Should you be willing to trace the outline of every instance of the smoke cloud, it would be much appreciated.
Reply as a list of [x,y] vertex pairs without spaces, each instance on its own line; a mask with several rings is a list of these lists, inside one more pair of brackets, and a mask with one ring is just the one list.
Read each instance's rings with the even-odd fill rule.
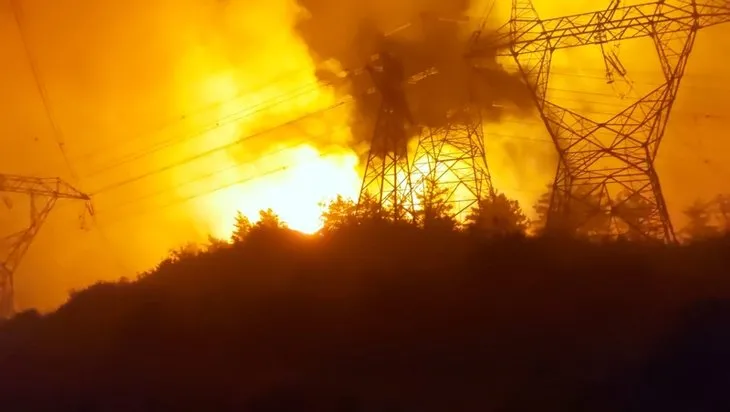
[[[446,119],[446,113],[467,103],[472,95],[482,106],[487,121],[498,121],[506,110],[522,114],[528,113],[531,108],[529,96],[518,76],[499,69],[475,76],[464,57],[472,27],[466,19],[470,1],[430,0],[396,2],[381,0],[365,2],[350,2],[330,0],[298,0],[307,13],[295,27],[309,47],[312,54],[319,67],[329,67],[328,62],[335,60],[346,70],[354,71],[365,66],[373,54],[386,50],[400,60],[407,78],[432,68],[436,68],[437,74],[427,77],[415,84],[406,86],[406,97],[415,121],[419,124],[434,127],[444,126]],[[358,116],[373,120],[379,107],[380,95],[362,93],[373,84],[366,73],[351,79],[349,92],[356,98]],[[332,80],[332,72],[323,68],[319,73],[321,79]],[[367,139],[367,127],[355,131],[355,138]]]
[[[322,179],[299,179],[301,168],[253,181],[235,193],[220,193],[182,203],[182,199],[289,164],[316,162],[316,156],[269,156],[280,147],[302,139],[321,150],[333,146],[349,153],[351,128],[360,140],[368,140],[379,98],[359,99],[355,120],[345,107],[248,140],[208,158],[154,174],[182,160],[339,102],[329,90],[313,92],[236,122],[224,122],[233,115],[315,83],[314,66],[320,79],[333,78],[331,67],[360,68],[378,47],[378,37],[411,22],[410,26],[388,36],[392,46],[399,51],[409,74],[437,64],[441,73],[406,88],[415,116],[438,125],[444,108],[463,104],[469,72],[462,57],[473,23],[435,23],[427,36],[421,12],[455,20],[466,14],[480,15],[493,1],[433,0],[340,0],[204,0],[103,2],[90,0],[21,0],[26,44],[34,56],[70,159],[80,179],[75,181],[65,165],[39,95],[9,2],[0,0],[0,60],[3,64],[0,134],[2,173],[61,177],[89,192],[150,172],[149,177],[93,196],[103,234],[96,230],[80,231],[77,217],[84,205],[61,201],[31,247],[16,278],[19,305],[49,308],[65,300],[68,291],[99,280],[130,276],[155,264],[171,248],[190,240],[204,241],[213,224],[223,227],[234,209],[269,207],[278,196],[293,209],[301,209],[300,201],[288,201],[284,196],[301,199],[338,173],[322,173]],[[678,211],[697,197],[707,198],[728,189],[729,173],[721,154],[727,152],[728,65],[730,25],[701,32],[660,154],[659,169],[670,207]],[[533,200],[542,194],[554,171],[554,149],[540,120],[523,115],[533,110],[517,77],[501,70],[481,79],[490,102],[502,102],[519,109],[487,108],[487,152],[496,188],[519,200],[528,213]],[[594,87],[604,83],[601,66],[582,72],[575,67],[586,58],[584,54],[556,58],[553,88],[567,98],[606,102]],[[535,5],[543,18],[595,9],[596,2],[536,0]],[[655,80],[639,73],[654,68],[633,67],[655,55],[624,49],[625,62],[638,82]],[[18,225],[28,224],[28,198],[12,195],[13,211]],[[509,2],[498,2],[491,17],[497,27],[509,19]],[[361,76],[362,84],[352,82],[341,93],[354,93],[370,86],[368,76]],[[239,166],[213,178],[197,179],[225,167]],[[173,142],[162,151],[150,150],[163,142]],[[613,107],[602,105],[593,110],[613,111]],[[568,93],[569,88],[590,93]]]

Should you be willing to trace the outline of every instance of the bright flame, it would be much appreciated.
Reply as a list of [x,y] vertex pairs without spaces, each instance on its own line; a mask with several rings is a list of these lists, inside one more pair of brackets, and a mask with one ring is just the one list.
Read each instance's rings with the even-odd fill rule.
[[292,229],[309,234],[321,229],[322,204],[334,199],[338,195],[356,199],[358,185],[360,180],[357,170],[358,158],[353,153],[331,154],[325,155],[311,145],[302,145],[288,151],[280,156],[280,160],[289,166],[268,176],[219,193],[210,198],[210,202],[216,205],[217,218],[213,223],[213,235],[226,238],[231,232],[236,212],[239,211],[255,222],[259,216],[259,211],[271,208]]
[[[260,4],[255,14],[247,5],[230,5],[226,16],[236,14],[228,29],[234,38],[250,39],[251,31],[263,40],[252,45],[250,58],[238,65],[214,47],[200,47],[189,54],[183,70],[206,74],[195,85],[193,94],[188,99],[213,106],[213,120],[209,117],[196,126],[202,129],[212,123],[217,125],[188,148],[191,154],[209,151],[230,144],[229,150],[216,152],[179,173],[177,180],[182,182],[220,169],[218,174],[196,185],[197,190],[186,187],[186,193],[211,193],[201,198],[195,213],[202,230],[220,238],[228,239],[232,231],[236,212],[240,211],[252,221],[257,221],[261,210],[271,209],[292,229],[311,234],[321,227],[322,204],[340,195],[356,199],[360,180],[357,170],[358,156],[350,149],[349,110],[328,110],[339,101],[334,90],[319,83],[315,74],[316,69],[306,45],[291,28],[301,12],[295,2],[288,0],[274,0]],[[182,72],[182,78],[194,77]]]
[[[178,176],[180,182],[223,168],[222,173],[199,186],[198,192],[213,191],[201,203],[196,213],[203,230],[221,238],[228,238],[232,230],[235,215],[238,210],[254,222],[258,219],[260,210],[272,209],[290,228],[310,234],[321,228],[322,204],[339,196],[356,199],[361,185],[357,156],[350,147],[350,113],[347,109],[336,111],[326,110],[339,102],[339,98],[331,88],[319,84],[314,63],[306,45],[292,30],[279,31],[276,37],[267,37],[267,43],[245,69],[230,65],[212,50],[196,49],[190,56],[186,69],[207,75],[197,83],[197,92],[187,97],[194,101],[217,104],[216,121],[219,125],[190,149],[190,153],[199,153],[246,138],[230,150],[215,154],[195,165],[196,170],[187,169]],[[452,172],[457,169],[469,169],[470,163],[452,165],[452,171],[436,171],[458,210],[471,203],[472,193],[464,186],[457,187],[458,177]],[[297,12],[288,0],[281,0],[277,3],[282,13],[271,13],[259,23],[270,20],[273,26],[291,26]],[[252,85],[260,84],[263,77],[276,80],[261,88]],[[415,145],[411,145],[410,153],[415,154]],[[304,116],[304,121],[291,122]],[[399,181],[406,181],[405,176],[399,176]],[[420,202],[414,197],[416,209]],[[414,184],[419,176],[412,176]]]
[[[295,142],[339,139],[345,142],[349,135],[339,136],[348,125],[347,113],[334,113],[340,116],[333,120],[341,125],[340,130],[332,129],[315,115],[296,122],[296,127],[280,129],[275,127],[262,135],[242,143],[243,154],[232,151],[221,154],[215,162],[233,167],[254,165],[253,173],[235,169],[221,183],[239,180],[249,181],[209,196],[201,215],[208,220],[213,235],[224,238],[230,237],[236,212],[240,211],[253,222],[257,221],[261,210],[272,209],[290,229],[312,234],[321,228],[322,204],[340,195],[355,198],[359,180],[357,170],[358,158],[352,150],[340,145],[328,150],[318,149],[315,145]],[[256,136],[255,133],[287,120],[295,119],[327,108],[335,102],[335,98],[328,89],[317,87],[312,74],[301,74],[288,83],[263,90],[257,95],[247,97],[236,105],[224,105],[222,119],[253,106],[267,108],[259,112],[253,111],[250,117],[234,128],[226,126],[215,131],[212,140],[224,143],[246,136]],[[220,79],[211,82],[205,93],[230,94],[233,86],[229,77],[227,87],[215,87],[227,83]],[[292,99],[290,90],[298,90]],[[262,150],[261,146],[268,147],[269,151]]]

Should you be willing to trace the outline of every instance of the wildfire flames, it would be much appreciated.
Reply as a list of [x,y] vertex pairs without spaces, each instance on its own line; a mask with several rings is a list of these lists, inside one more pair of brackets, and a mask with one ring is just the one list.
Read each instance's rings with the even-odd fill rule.
[[[320,228],[322,204],[339,196],[357,199],[381,96],[361,93],[372,86],[368,76],[341,76],[363,66],[388,35],[387,43],[404,62],[407,79],[435,65],[439,73],[405,87],[408,104],[420,126],[443,130],[445,114],[476,88],[482,107],[486,155],[494,189],[518,201],[526,214],[534,216],[532,205],[544,194],[555,173],[557,152],[510,58],[494,62],[493,77],[469,78],[463,52],[480,16],[491,15],[487,32],[510,19],[510,3],[487,0],[374,0],[366,2],[332,0],[190,0],[171,7],[169,2],[22,1],[19,20],[6,7],[0,12],[3,61],[7,61],[3,131],[6,141],[3,162],[6,173],[60,177],[93,196],[97,224],[109,237],[100,245],[96,231],[79,231],[74,206],[60,204],[30,251],[44,257],[25,259],[18,278],[19,302],[50,307],[66,299],[66,291],[100,279],[126,276],[147,269],[185,241],[205,242],[208,235],[228,239],[238,210],[255,222],[261,209],[272,209],[290,228],[310,234]],[[725,124],[723,95],[711,97],[707,90],[717,90],[726,62],[718,57],[728,35],[706,32],[720,41],[700,41],[692,58],[694,70],[684,81],[657,167],[674,218],[681,218],[681,206],[698,197],[708,199],[720,192],[713,155],[727,152],[722,139],[706,139],[700,149],[697,136],[720,136]],[[627,106],[606,83],[604,61],[597,48],[579,48],[554,55],[549,87],[552,98],[566,107],[601,119]],[[620,53],[638,94],[663,78],[650,41],[622,42]],[[410,166],[416,191],[425,192],[422,176],[434,173],[459,212],[473,195],[454,182],[471,165],[419,162]],[[592,1],[533,0],[542,19],[602,8]],[[442,25],[423,37],[429,16],[439,16],[457,26]],[[411,161],[416,155],[417,133],[412,133],[407,144]],[[46,89],[50,110],[40,103],[38,89]],[[63,160],[57,144],[61,141],[75,173]],[[33,59],[37,70],[28,70]]]
[[[334,87],[319,82],[315,75],[316,68],[305,44],[292,30],[280,31],[272,27],[277,33],[267,51],[272,56],[251,56],[256,60],[280,62],[278,66],[268,68],[278,79],[251,93],[251,84],[261,83],[256,74],[244,70],[231,70],[213,74],[199,83],[197,100],[208,102],[222,102],[215,116],[216,128],[205,137],[194,151],[203,152],[238,140],[242,142],[198,165],[201,170],[223,170],[213,178],[199,183],[197,192],[214,191],[197,203],[198,220],[207,222],[207,229],[214,236],[226,239],[231,234],[236,213],[240,211],[253,222],[258,220],[260,210],[272,209],[290,228],[306,233],[313,233],[321,227],[322,205],[340,195],[350,198],[357,198],[360,182],[358,154],[347,144],[351,141],[349,127],[351,112],[345,107],[337,107],[342,99],[336,95]],[[278,1],[276,7],[261,10],[260,17],[268,16],[260,22],[250,22],[257,31],[275,34],[259,25],[267,20],[285,20],[267,22],[273,26],[292,26],[291,21],[300,11],[289,1]],[[226,6],[228,12],[237,15],[241,6],[232,2]],[[181,174],[178,179],[182,181],[190,176]]]
[[[209,166],[230,166],[231,172],[220,176],[216,183],[222,185],[240,180],[245,182],[216,192],[200,204],[200,218],[208,220],[210,230],[215,236],[228,238],[236,211],[240,211],[253,221],[257,220],[259,210],[271,208],[290,228],[306,233],[316,232],[321,226],[322,206],[339,195],[356,200],[360,189],[364,165],[364,157],[375,120],[371,103],[369,111],[363,109],[364,103],[358,100],[362,93],[350,84],[329,84],[320,77],[323,72],[331,73],[342,72],[344,65],[353,65],[352,52],[328,48],[329,58],[317,54],[316,45],[322,44],[321,25],[314,25],[314,31],[302,33],[292,30],[280,35],[277,42],[278,56],[285,56],[286,66],[298,74],[229,104],[222,104],[218,118],[223,119],[258,103],[266,108],[244,119],[236,126],[218,128],[205,143],[231,141],[275,124],[288,124],[284,129],[267,132],[260,140],[276,141],[254,157],[232,151],[214,160]],[[459,211],[464,200],[474,196],[463,187],[458,187],[458,178],[452,170],[472,168],[471,164],[450,164],[450,170],[442,170],[444,165],[423,164],[413,166],[411,179],[417,191],[422,190],[423,176],[434,173]],[[235,75],[224,77],[218,75],[202,83],[200,92],[205,101],[226,102],[246,88]],[[447,63],[451,77],[458,77],[463,63],[460,55],[455,54]],[[445,89],[446,79],[430,83],[431,91],[441,95]],[[409,158],[414,158],[418,136],[409,136]],[[403,40],[404,47],[425,46],[409,37]],[[355,103],[335,110],[329,108],[354,97]],[[463,42],[455,33],[449,32],[453,42]],[[410,18],[419,15],[410,11],[402,13]],[[235,169],[235,164],[247,163],[248,167]],[[455,6],[459,12],[464,11],[462,5]],[[422,100],[414,104],[425,107]],[[363,62],[370,56],[359,56]],[[457,91],[459,97],[467,91]],[[434,58],[444,60],[442,55]],[[363,36],[358,32],[352,36]]]

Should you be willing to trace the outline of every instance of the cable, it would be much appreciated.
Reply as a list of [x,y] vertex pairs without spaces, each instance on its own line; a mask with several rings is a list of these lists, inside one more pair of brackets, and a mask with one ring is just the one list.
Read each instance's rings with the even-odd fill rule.
[[211,149],[205,151],[177,162],[114,184],[112,184],[92,192],[92,196],[112,190],[135,182],[143,179],[175,168],[192,162],[235,146],[241,143],[265,134],[277,129],[295,124],[302,120],[311,116],[329,111],[344,105],[349,102],[346,99],[326,108],[313,112],[304,115],[285,123],[274,126],[238,139],[230,143]]
[[[229,147],[249,138],[255,137],[267,132],[296,122],[306,117],[329,110],[344,103],[346,100],[322,110],[310,113],[292,121],[265,130],[248,137],[235,142],[192,157],[182,161],[148,173],[136,177],[123,182],[117,183],[96,191],[98,193],[109,190],[116,187],[125,185],[152,175],[166,171],[181,164],[185,164],[218,151]],[[219,122],[209,130],[214,130],[219,127],[232,121],[238,120],[238,118]],[[550,90],[562,91],[572,93],[577,93],[592,94],[589,92],[582,92],[574,90],[562,89],[555,88]],[[603,102],[576,100],[584,103],[607,104]],[[150,152],[137,154],[133,160],[144,156]],[[592,113],[597,113],[610,115],[615,113],[602,112],[598,111],[592,111]],[[173,141],[167,143],[164,147],[169,147],[177,142]],[[597,93],[591,93],[597,95],[601,95],[613,97],[612,95]],[[121,162],[110,167],[116,167],[127,162]],[[153,151],[159,151],[162,147],[158,147]],[[571,108],[571,110],[584,110]]]
[[[169,165],[117,183],[109,185],[92,193],[94,195],[109,191],[118,187],[127,185],[143,179],[195,161],[220,151],[224,150],[251,139],[255,138],[279,128],[292,125],[308,117],[334,109],[348,103],[347,101],[343,101],[318,111],[310,113],[285,123],[277,125],[267,129],[239,139],[233,142],[198,154]],[[596,114],[612,115],[616,113],[594,110],[586,110],[582,108],[572,108],[566,107],[566,109],[575,110]],[[539,122],[524,122],[526,121],[516,122],[512,121],[513,123],[539,125],[543,124]],[[507,120],[502,120],[502,122],[511,123]],[[597,103],[602,104],[599,102],[592,102]]]
[[[238,185],[259,179],[291,168],[287,165],[267,172],[245,178],[225,185],[219,186],[211,190],[188,196],[184,198],[173,201],[154,209],[150,208],[135,212],[121,215],[121,219],[126,219],[130,217],[141,215],[149,213],[153,210],[157,210],[169,207],[192,200]],[[190,181],[176,187],[160,191],[123,204],[104,211],[102,213],[108,213],[108,211],[117,209],[122,206],[150,198],[162,193],[184,186],[193,181]],[[513,135],[500,135],[498,136],[514,139],[520,139],[544,143],[552,143],[552,141],[544,139],[538,139],[525,136]],[[542,193],[534,190],[527,190],[510,187],[506,189],[517,192],[535,194]],[[213,173],[197,178],[198,181],[217,173]],[[231,169],[229,167],[220,170]],[[326,155],[320,157],[329,157]],[[120,219],[115,220],[120,221]]]
[[[181,188],[190,184],[202,181],[211,178],[228,171],[236,169],[242,166],[241,164],[233,164],[196,177],[194,179],[188,180],[180,184],[162,189],[115,205],[108,209],[104,209],[101,213],[106,213],[111,210],[119,209],[125,206],[156,197],[162,194]],[[293,144],[289,145],[259,157],[257,160],[273,156],[276,154],[284,152],[293,149],[307,141],[303,140]]]
[[[135,161],[164,149],[184,142],[200,136],[228,124],[242,119],[264,110],[293,99],[298,95],[312,91],[318,87],[322,87],[333,84],[333,81],[320,81],[300,87],[298,91],[278,96],[258,105],[246,108],[232,114],[226,116],[223,121],[219,121],[201,131],[183,138],[168,139],[159,143],[145,151],[130,154],[114,163],[106,166],[91,173],[85,177],[93,176],[121,166],[128,163]],[[576,93],[587,94],[610,97],[616,97],[613,95],[604,93],[588,92],[555,88],[548,88],[552,91],[562,91],[572,93]],[[581,75],[573,75],[578,77],[593,78],[600,78]],[[699,113],[691,113],[694,117],[699,116]],[[593,101],[596,105],[605,103]],[[713,117],[718,117],[722,115],[713,115]],[[676,114],[683,113],[675,111]],[[264,106],[265,103],[270,105]],[[274,102],[275,99],[280,99]]]
[[[223,119],[227,118],[236,117],[224,124],[242,119],[284,103],[306,94],[323,88],[332,86],[341,81],[343,79],[336,79],[334,80],[320,80],[300,86],[291,91],[269,99],[252,106],[247,107],[228,115]],[[101,173],[107,170],[138,159],[149,153],[155,152],[175,144],[186,141],[216,129],[222,125],[220,121],[186,138],[180,139],[169,139],[155,144],[157,145],[147,149],[149,151],[129,155],[111,166],[90,173],[90,175]],[[212,105],[210,106],[223,105],[244,96],[241,95]],[[363,70],[360,69],[347,72],[357,74]],[[271,86],[276,83],[269,83],[261,87],[261,89]],[[95,153],[88,153],[87,158]],[[183,116],[184,120],[188,116]]]
[[[190,184],[208,179],[224,172],[241,167],[239,164],[233,164],[199,176],[180,184],[162,189],[115,205],[97,213],[107,213],[113,210],[119,209],[132,204],[138,203],[181,188]],[[507,135],[503,134],[499,135],[491,133],[488,135],[516,139],[550,144],[554,143],[548,139],[539,139],[516,135]],[[265,154],[258,159],[269,157],[282,152],[293,149],[302,144],[306,143],[306,139],[290,145],[285,146],[273,152]],[[331,155],[323,155],[322,158],[330,156]],[[291,166],[286,166],[283,168],[288,168]]]
[[[115,163],[108,165],[91,173],[85,177],[93,176],[121,166],[128,163],[135,161],[167,148],[183,143],[192,139],[213,131],[223,126],[243,119],[255,113],[264,109],[257,110],[246,114],[242,116],[233,117],[234,115],[242,113],[246,109],[227,116],[228,118],[218,122],[201,131],[183,138],[169,139],[146,151],[143,151],[129,155]],[[575,90],[555,88],[550,88],[547,90],[571,93],[610,97],[616,97],[610,94],[594,92],[586,92]],[[675,109],[674,114],[696,117],[700,116],[704,117],[725,118],[724,115],[693,112],[687,112]],[[608,103],[581,99],[572,101],[590,104],[612,105]],[[591,112],[597,114],[611,114],[603,112]],[[624,108],[623,106],[613,105],[611,106]],[[287,100],[283,100],[275,104],[282,103]],[[292,96],[287,99],[292,99],[297,96]],[[563,100],[569,100],[571,99],[561,98]]]
[[64,138],[62,131],[56,120],[51,106],[46,88],[42,79],[35,59],[31,51],[26,38],[22,16],[22,8],[17,0],[11,0],[9,1],[14,18],[18,28],[18,32],[34,79],[35,84],[40,96],[56,141],[65,163],[70,173],[74,180],[78,181],[79,178],[66,152]]
[[[290,78],[302,70],[292,71],[280,75],[269,81],[261,83],[252,90],[241,91],[236,95],[230,98],[203,106],[181,115],[173,120],[166,121],[149,132],[140,134],[130,139],[119,141],[115,144],[99,147],[80,155],[71,157],[77,160],[85,160],[91,157],[96,156],[99,151],[106,151],[123,146],[127,145],[132,142],[140,140],[149,136],[158,134],[175,125],[206,112],[213,110],[214,108],[222,106],[252,94],[260,92],[281,82],[285,79]],[[264,101],[250,107],[251,109],[263,105],[269,101]],[[273,100],[282,96],[277,96],[269,100]]]
[[142,215],[150,212],[151,211],[157,211],[203,197],[233,187],[246,183],[287,170],[290,166],[284,166],[260,174],[237,180],[231,183],[213,188],[213,189],[200,193],[192,195],[164,204],[153,209],[151,208],[135,213],[131,213],[114,218],[118,221],[129,217]]
[[133,153],[113,163],[95,171],[90,172],[86,177],[97,175],[150,155],[165,149],[191,140],[195,138],[216,130],[225,125],[245,119],[261,112],[310,92],[314,89],[310,86],[302,87],[298,93],[285,96],[287,98],[272,103],[268,106],[259,105],[252,107],[248,107],[228,115],[200,131],[182,138],[173,138],[162,141],[147,149],[137,153]]
[[481,21],[479,28],[480,31],[483,31],[486,26],[487,22],[491,16],[495,8],[497,0],[492,0],[491,5],[485,5],[484,10],[481,15],[482,16]]
[[126,277],[127,274],[133,274],[136,272],[127,266],[116,252],[117,248],[114,247],[109,239],[106,234],[103,228],[99,223],[95,213],[92,213],[91,215],[93,227],[96,231],[100,238],[101,242],[107,246],[107,250],[111,255],[115,263],[120,270],[122,277]]

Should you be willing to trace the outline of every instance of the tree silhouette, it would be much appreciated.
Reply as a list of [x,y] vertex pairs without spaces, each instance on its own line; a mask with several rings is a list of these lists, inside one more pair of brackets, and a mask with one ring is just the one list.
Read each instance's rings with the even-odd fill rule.
[[234,243],[238,243],[242,242],[249,234],[253,226],[250,220],[242,212],[238,211],[235,218],[234,229],[230,240]]
[[548,190],[539,197],[537,201],[533,206],[534,211],[536,212],[537,218],[532,222],[533,230],[537,233],[541,234],[545,232],[547,225],[548,216],[550,211],[550,204],[552,196],[552,186],[548,186]]
[[364,224],[371,225],[377,225],[398,223],[401,224],[409,224],[412,222],[400,219],[397,223],[394,218],[395,214],[392,210],[386,207],[382,207],[375,199],[376,198],[368,193],[363,195],[359,202],[339,196],[334,200],[325,205],[321,204],[324,210],[321,218],[323,223],[323,227],[320,233],[332,233],[348,227],[360,226]]
[[170,250],[167,257],[160,262],[157,267],[159,269],[194,257],[206,251],[204,247],[194,242],[186,242],[186,243],[176,248]]
[[522,210],[518,201],[509,199],[502,193],[481,200],[478,205],[467,217],[467,225],[470,230],[492,237],[510,236],[517,235],[524,235],[527,230],[529,222]]
[[[457,231],[447,234],[412,226],[403,228],[386,219],[329,237],[313,237],[286,230],[273,212],[263,210],[261,222],[248,227],[243,244],[215,253],[204,245],[187,244],[177,249],[172,264],[146,272],[136,281],[100,282],[75,294],[57,311],[41,315],[35,313],[0,322],[0,409],[4,411],[78,411],[91,399],[103,410],[346,411],[353,406],[344,400],[351,396],[361,399],[362,410],[441,411],[444,405],[457,405],[463,410],[533,411],[538,410],[647,410],[625,404],[636,397],[636,387],[652,389],[646,399],[672,404],[676,395],[665,388],[686,388],[686,376],[700,361],[703,373],[692,376],[697,395],[679,396],[692,405],[727,396],[728,359],[725,328],[730,284],[726,238],[687,247],[620,242],[614,244],[543,239],[532,241],[502,241]],[[517,203],[502,195],[482,201],[471,222],[495,234],[521,232],[527,223]],[[334,201],[346,223],[369,215],[370,206],[341,199]],[[417,382],[401,391],[390,390],[415,375]],[[483,381],[502,381],[485,396]],[[546,385],[545,365],[550,369],[550,385]]]
[[[589,192],[589,187],[578,187],[568,199],[553,199],[553,188],[551,184],[545,193],[541,196],[533,207],[537,215],[537,219],[533,223],[536,234],[546,234],[549,230],[552,234],[565,235],[573,237],[585,237],[605,234],[610,232],[611,215],[604,213],[594,213],[601,203],[597,194]],[[565,205],[564,209],[551,214],[551,205],[553,201]],[[561,196],[560,192],[555,196]]]
[[357,222],[374,221],[381,221],[391,219],[394,214],[387,208],[382,207],[373,194],[367,193],[357,202],[356,213]]
[[183,245],[172,251],[170,255],[173,261],[181,261],[188,258],[194,257],[204,252],[204,248],[200,245],[194,242],[188,242]]
[[621,233],[620,237],[626,240],[635,241],[644,241],[646,238],[641,229],[645,222],[650,218],[654,208],[646,199],[637,195],[632,195],[629,191],[620,193],[611,213],[620,218],[618,221],[621,225],[618,229]]
[[273,230],[284,229],[288,227],[273,210],[269,208],[270,209],[259,211],[259,220],[253,227],[254,230]]
[[217,238],[209,234],[208,238],[208,242],[206,250],[209,251],[213,252],[224,249],[230,247],[230,243],[225,241],[225,240]]
[[283,229],[287,229],[286,225],[272,209],[268,209],[259,211],[259,220],[254,224],[244,215],[240,212],[237,212],[234,225],[234,230],[231,239],[234,244],[241,244],[254,236],[270,234],[275,234]]
[[719,224],[721,230],[725,233],[730,233],[730,196],[726,195],[719,195],[716,199]]
[[708,239],[719,236],[720,232],[716,226],[712,225],[712,217],[707,203],[697,199],[694,203],[683,211],[689,220],[687,224],[680,232],[680,236],[686,240]]
[[453,209],[453,205],[449,203],[447,198],[449,192],[448,188],[441,187],[435,179],[428,177],[424,183],[424,189],[422,193],[417,194],[417,198],[420,204],[420,210],[417,211],[417,221],[419,225],[428,230],[455,230],[457,223],[451,213]]
[[357,205],[352,199],[346,199],[338,194],[336,199],[329,202],[324,209],[322,216],[323,227],[322,231],[326,233],[340,230],[346,227],[355,225],[359,222]]

